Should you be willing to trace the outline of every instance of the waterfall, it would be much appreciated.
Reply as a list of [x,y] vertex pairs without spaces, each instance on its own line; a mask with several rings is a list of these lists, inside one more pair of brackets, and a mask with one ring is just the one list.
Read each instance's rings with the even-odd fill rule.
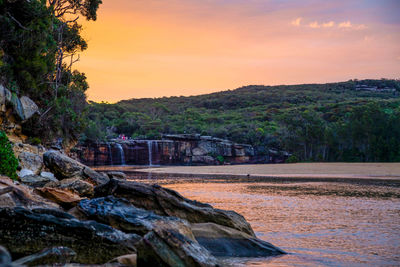
[[150,166],[154,165],[152,163],[152,147],[153,141],[149,140],[150,141],[147,141],[148,150],[149,166]]
[[110,165],[113,165],[112,150],[110,143],[107,143],[109,154],[108,156],[110,161]]
[[121,144],[117,143],[116,145],[120,153],[121,163],[121,165],[125,165],[125,159],[124,152],[123,148]]

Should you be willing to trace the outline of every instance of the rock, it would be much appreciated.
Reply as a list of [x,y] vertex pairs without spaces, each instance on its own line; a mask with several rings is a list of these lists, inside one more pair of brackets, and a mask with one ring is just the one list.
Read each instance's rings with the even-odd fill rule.
[[39,188],[35,189],[35,193],[36,192],[43,197],[58,204],[64,208],[68,209],[73,207],[77,205],[77,204],[83,199],[76,194],[75,194],[69,191],[55,188],[46,187],[44,188]]
[[72,159],[58,151],[52,150],[43,153],[43,158],[45,166],[50,169],[51,172],[55,174],[58,179],[70,178],[76,176],[80,176],[85,166],[77,161]]
[[22,108],[24,116],[24,120],[26,120],[32,117],[35,113],[39,113],[39,109],[35,102],[30,99],[29,97],[23,96],[20,99],[20,101]]
[[0,112],[6,112],[6,94],[5,90],[6,90],[1,84],[0,87]]
[[163,229],[157,229],[146,234],[137,245],[137,262],[138,266],[169,266],[173,267],[178,266],[218,266],[217,260],[204,248],[196,242],[177,232]]
[[69,248],[60,246],[60,247],[46,248],[38,253],[21,258],[13,262],[13,264],[22,265],[26,265],[33,266],[49,264],[54,265],[70,263],[76,256],[76,252]]
[[255,237],[255,235],[249,223],[239,214],[233,211],[214,209],[211,205],[202,203],[185,198],[175,191],[156,185],[150,185],[129,181],[115,179],[111,179],[109,183],[95,188],[95,197],[101,197],[111,195],[118,197],[127,199],[136,207],[154,211],[157,214],[163,216],[171,216],[181,218],[193,223],[200,223],[211,222],[233,228]]
[[[12,259],[10,254],[7,250],[7,249],[2,246],[0,246],[0,266],[5,266],[9,264],[11,264]],[[1,85],[0,88],[1,90]]]
[[34,193],[32,188],[28,187],[29,186],[15,184],[10,178],[6,177],[0,177],[0,190],[7,189],[8,193],[0,194],[0,207],[9,207],[22,206],[31,208],[36,207],[59,208],[57,204],[49,201]]
[[111,263],[115,262],[123,265],[124,266],[137,266],[137,255],[135,254],[130,254],[126,255],[120,256],[112,260]]
[[78,178],[68,178],[70,179],[66,179],[59,181],[51,182],[47,184],[46,183],[46,187],[57,188],[62,189],[66,189],[75,193],[82,197],[89,197],[93,196],[94,192],[94,186],[91,184]]
[[227,227],[211,223],[201,223],[197,224],[192,224],[192,230],[195,237],[198,242],[215,256],[218,257],[264,257],[285,254],[285,252],[269,243],[232,228]]
[[7,246],[10,252],[16,257],[22,257],[30,255],[39,250],[49,247],[61,246],[68,247],[77,253],[75,261],[78,263],[89,264],[103,264],[121,255],[131,254],[135,252],[134,244],[141,238],[134,234],[126,234],[109,226],[92,221],[79,221],[67,213],[49,211],[46,209],[34,210],[30,210],[20,207],[13,208],[0,208],[0,244]]
[[25,119],[25,117],[21,102],[20,101],[20,100],[15,93],[12,93],[11,101],[12,107],[13,105],[13,110],[14,114],[16,114],[21,121],[24,121]]
[[28,169],[32,171],[34,173],[32,174],[38,175],[40,172],[43,166],[43,162],[41,157],[38,155],[33,153],[27,152],[23,152],[18,155],[18,156],[20,167],[23,169]]
[[48,183],[58,181],[55,178],[51,179],[44,177],[36,175],[26,175],[22,177],[20,177],[20,181],[23,183],[32,187],[42,187]]
[[21,169],[23,170],[19,171],[18,176],[21,178],[27,176],[31,176],[35,175],[33,171],[28,169]]
[[78,204],[77,209],[85,215],[88,219],[97,221],[112,226],[112,227],[128,233],[135,233],[140,235],[144,235],[150,231],[161,228],[166,229],[173,230],[182,234],[193,240],[195,240],[193,235],[190,229],[190,225],[184,220],[174,217],[159,216],[152,212],[134,207],[128,200],[116,198],[112,196],[107,196],[107,197],[88,200],[83,200]]
[[84,165],[77,161],[72,159],[58,151],[50,150],[43,154],[44,162],[47,168],[48,168],[55,174],[57,178],[62,179],[68,178],[77,177],[81,178],[95,185],[99,185],[107,183],[110,179],[108,177],[97,172]]
[[107,174],[110,179],[113,178],[126,180],[127,177],[125,173],[121,172],[113,171],[109,172]]
[[58,181],[55,177],[53,173],[49,172],[41,172],[40,175],[41,177],[48,178],[50,180],[54,181]]

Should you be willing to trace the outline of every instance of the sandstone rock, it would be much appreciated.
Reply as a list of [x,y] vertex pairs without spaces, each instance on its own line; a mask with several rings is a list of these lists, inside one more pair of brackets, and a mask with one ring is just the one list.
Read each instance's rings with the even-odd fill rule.
[[14,114],[16,114],[21,121],[24,121],[25,119],[25,117],[21,102],[20,100],[15,93],[13,93],[11,98],[11,102],[13,109]]
[[124,266],[137,266],[137,255],[135,254],[130,254],[126,255],[120,256],[112,260],[111,263],[114,262],[121,264]]
[[53,173],[49,172],[41,172],[40,175],[41,177],[48,178],[50,180],[56,181],[56,179]]
[[39,109],[35,102],[30,99],[29,97],[23,96],[20,99],[20,101],[24,116],[24,120],[26,120],[32,117],[34,114],[39,112]]
[[177,232],[163,229],[157,229],[146,234],[137,245],[137,262],[138,266],[169,266],[173,267],[178,266],[196,266],[200,267],[211,266],[218,266],[217,260],[204,248],[196,242]]
[[43,162],[41,157],[38,155],[33,153],[27,152],[23,152],[18,155],[18,156],[20,167],[23,169],[27,169],[32,170],[35,175],[38,175],[40,172],[43,166]]
[[51,182],[57,182],[57,179],[53,178],[54,179],[51,179],[44,177],[36,175],[26,175],[22,177],[20,177],[20,181],[23,183],[32,187],[42,187],[48,183]]
[[239,214],[233,211],[214,209],[211,205],[202,203],[185,198],[175,191],[156,185],[149,185],[130,181],[126,181],[115,179],[111,179],[109,183],[95,188],[95,196],[100,197],[110,195],[127,199],[136,207],[154,211],[157,214],[163,216],[172,216],[187,220],[192,223],[198,223],[211,222],[230,227],[249,234],[255,237],[254,233],[249,223]]
[[108,177],[99,173],[59,152],[60,151],[50,150],[43,154],[44,162],[47,168],[48,168],[55,174],[57,178],[62,179],[68,178],[77,177],[81,178],[95,185],[99,185],[107,183],[110,179]]
[[15,208],[0,208],[0,243],[7,247],[11,253],[16,257],[22,257],[33,254],[37,251],[48,247],[59,246],[69,247],[77,253],[76,262],[86,264],[102,264],[107,262],[118,256],[135,253],[134,244],[141,238],[134,234],[126,234],[109,226],[92,221],[79,221],[72,216],[66,213],[58,212],[57,215],[51,209],[48,213],[46,209],[36,210],[30,210],[19,207]]
[[135,233],[141,235],[145,234],[152,230],[161,228],[175,231],[193,240],[195,240],[193,235],[190,229],[190,225],[184,220],[174,217],[159,216],[150,211],[134,207],[130,202],[124,199],[116,198],[112,196],[88,200],[83,200],[78,204],[77,209],[83,213],[88,219],[94,220],[111,226],[114,228],[130,233]]
[[112,178],[121,179],[125,180],[127,178],[126,174],[122,172],[112,171],[110,172],[107,173],[107,174],[110,179]]
[[5,112],[6,110],[6,104],[5,106],[6,100],[6,94],[5,90],[6,90],[1,84],[0,87],[0,112]]
[[82,198],[75,194],[69,191],[55,188],[44,187],[46,188],[38,188],[34,190],[43,197],[58,204],[64,208],[68,209],[73,207],[77,205]]
[[65,247],[54,247],[52,248],[47,248],[43,250],[38,253],[21,258],[13,262],[13,265],[17,264],[18,265],[24,265],[35,266],[49,264],[53,265],[55,264],[60,265],[64,264],[69,263],[76,257],[76,253],[72,249]]
[[22,169],[22,170],[18,172],[18,176],[21,178],[27,176],[31,176],[35,175],[33,171],[28,169]]
[[46,184],[46,187],[57,188],[62,189],[66,189],[75,193],[82,197],[88,197],[93,196],[94,192],[94,186],[91,184],[78,178],[69,178],[60,181],[52,182]]
[[76,176],[80,176],[85,166],[77,161],[72,159],[58,151],[51,150],[44,153],[43,156],[44,163],[58,179],[70,178]]
[[201,223],[197,224],[192,224],[192,230],[195,237],[198,242],[215,256],[220,257],[264,257],[285,254],[285,252],[269,243],[232,228],[227,227],[211,223]]
[[0,207],[8,207],[23,206],[31,208],[34,207],[60,208],[58,205],[45,199],[38,195],[33,192],[33,189],[29,188],[28,186],[15,184],[10,178],[6,177],[0,177],[0,190],[8,188],[12,190],[4,194],[0,194]]
[[[7,249],[2,246],[0,246],[0,266],[6,266],[10,264],[11,264],[12,259],[10,254],[7,250]],[[1,90],[1,85],[0,88]]]

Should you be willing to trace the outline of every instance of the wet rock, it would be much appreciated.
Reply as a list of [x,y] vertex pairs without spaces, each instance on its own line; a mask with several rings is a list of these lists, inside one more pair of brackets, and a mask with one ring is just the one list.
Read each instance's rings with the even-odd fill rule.
[[53,265],[56,264],[64,264],[69,263],[76,257],[76,253],[72,249],[65,247],[55,247],[51,248],[47,248],[43,250],[38,253],[21,258],[13,262],[13,264],[22,265],[35,266],[49,264]]
[[285,252],[269,243],[232,228],[227,227],[211,223],[201,223],[197,224],[192,224],[192,230],[195,237],[198,242],[215,256],[220,257],[264,257],[285,254]]
[[51,182],[46,184],[46,187],[57,188],[62,189],[66,189],[75,193],[82,197],[89,197],[93,196],[94,192],[94,186],[91,184],[78,178],[68,178],[70,179],[66,179],[59,181]]
[[214,209],[211,205],[202,203],[185,198],[175,191],[156,185],[150,185],[129,181],[125,181],[116,179],[112,179],[108,184],[95,188],[95,196],[99,197],[103,196],[112,195],[122,198],[126,198],[136,207],[154,211],[157,214],[163,216],[172,216],[187,220],[192,223],[200,223],[211,222],[233,228],[246,233],[252,236],[255,236],[250,224],[239,214],[233,211]]
[[107,174],[110,179],[113,178],[119,179],[126,180],[127,177],[126,174],[122,172],[112,171],[113,172],[108,172]]
[[137,262],[138,266],[203,266],[218,266],[217,260],[204,248],[198,244],[198,243],[175,231],[167,230],[161,228],[150,232],[143,237],[137,245]]
[[58,204],[62,207],[68,209],[69,209],[77,205],[77,204],[83,199],[76,194],[75,194],[69,191],[55,188],[46,187],[44,188],[39,188],[35,189],[35,193],[36,192],[43,197]]
[[143,235],[155,229],[160,229],[160,228],[173,230],[182,234],[193,240],[195,239],[190,229],[190,225],[184,220],[174,217],[159,216],[152,212],[134,207],[128,200],[116,198],[112,196],[107,196],[107,197],[88,200],[83,200],[78,204],[77,209],[85,215],[89,219],[97,221],[111,226],[114,228],[130,233],[135,233],[141,235]]
[[34,173],[32,174],[38,175],[40,172],[43,166],[43,164],[42,157],[36,154],[28,152],[23,152],[18,155],[18,156],[20,167],[23,169],[28,169],[32,171]]
[[20,99],[20,101],[24,116],[24,120],[26,120],[32,117],[34,114],[39,112],[39,109],[35,102],[28,97],[24,96],[23,95]]
[[107,183],[110,179],[108,177],[97,172],[84,165],[77,161],[72,159],[58,151],[51,150],[43,154],[44,162],[47,168],[51,169],[51,172],[55,174],[57,178],[62,179],[76,177],[78,177],[91,183],[95,185],[99,185]]
[[44,177],[36,175],[26,175],[22,177],[20,177],[20,181],[23,183],[32,187],[42,187],[48,183],[51,182],[57,182],[57,179],[53,178],[54,179],[51,179]]
[[141,238],[134,234],[126,234],[109,226],[92,221],[79,221],[66,213],[50,211],[45,209],[35,210],[31,210],[20,207],[14,208],[0,208],[0,243],[7,247],[13,256],[17,258],[30,255],[42,249],[49,247],[61,246],[68,247],[77,253],[75,262],[86,264],[103,264],[121,255],[136,253],[134,244]]
[[13,182],[10,178],[6,177],[0,177],[0,190],[8,189],[6,193],[0,194],[0,207],[8,207],[23,206],[32,208],[34,207],[60,208],[57,204],[53,203],[34,193],[32,188],[21,184],[17,184]]
[[[0,266],[8,266],[6,265],[11,264],[12,259],[10,254],[7,250],[7,249],[2,246],[0,246]],[[1,85],[0,88],[1,90]]]

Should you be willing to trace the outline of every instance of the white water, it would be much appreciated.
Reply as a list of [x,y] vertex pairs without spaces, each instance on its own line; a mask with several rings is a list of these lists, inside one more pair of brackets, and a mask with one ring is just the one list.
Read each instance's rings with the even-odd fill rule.
[[126,164],[125,161],[124,153],[123,148],[121,144],[117,143],[116,145],[120,153],[121,163],[121,165],[125,165]]
[[112,151],[111,146],[108,142],[107,144],[109,153],[110,165],[113,165]]
[[148,140],[147,142],[148,150],[149,166],[152,166],[153,165],[152,158],[152,148],[153,142],[152,140]]

